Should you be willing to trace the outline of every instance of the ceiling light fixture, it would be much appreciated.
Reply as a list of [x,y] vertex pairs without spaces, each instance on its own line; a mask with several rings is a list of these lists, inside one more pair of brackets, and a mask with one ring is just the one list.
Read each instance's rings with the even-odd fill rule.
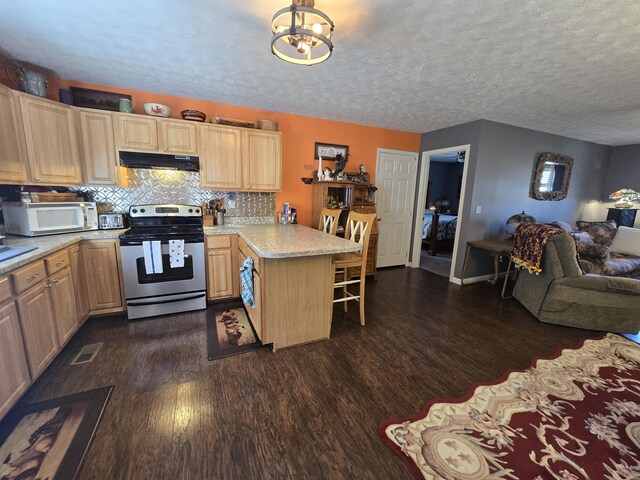
[[312,65],[320,63],[326,60],[331,56],[333,49],[331,38],[334,28],[334,24],[326,14],[314,8],[315,0],[294,0],[290,7],[284,8],[275,13],[272,19],[272,29],[271,50],[273,54],[288,62],[300,65]]

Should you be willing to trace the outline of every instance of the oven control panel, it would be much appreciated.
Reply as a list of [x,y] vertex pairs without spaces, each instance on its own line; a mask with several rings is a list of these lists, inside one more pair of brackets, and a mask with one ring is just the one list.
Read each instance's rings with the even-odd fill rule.
[[134,205],[130,207],[129,214],[131,218],[156,217],[202,217],[202,212],[200,206],[194,205],[166,204],[158,205]]

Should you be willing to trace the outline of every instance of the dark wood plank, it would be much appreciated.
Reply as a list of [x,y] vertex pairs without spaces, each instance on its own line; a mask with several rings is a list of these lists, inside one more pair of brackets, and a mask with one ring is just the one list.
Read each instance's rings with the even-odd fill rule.
[[[366,478],[389,479],[411,478],[404,466],[377,438],[377,424],[381,419],[417,413],[429,399],[461,397],[473,383],[496,379],[505,369],[526,368],[532,357],[551,355],[557,347],[575,345],[579,340],[595,333],[539,323],[514,300],[501,301],[499,288],[484,284],[461,288],[448,283],[446,279],[420,269],[391,268],[379,272],[377,281],[367,280],[367,325],[360,328],[355,305],[344,315],[341,304],[335,308],[331,340],[280,351],[261,350],[209,362],[206,353],[204,312],[191,313],[129,323],[123,316],[90,319],[20,402],[28,403],[113,384],[114,392],[78,477],[82,479],[177,478],[343,479]],[[105,342],[94,362],[77,366],[67,365],[83,344]]]

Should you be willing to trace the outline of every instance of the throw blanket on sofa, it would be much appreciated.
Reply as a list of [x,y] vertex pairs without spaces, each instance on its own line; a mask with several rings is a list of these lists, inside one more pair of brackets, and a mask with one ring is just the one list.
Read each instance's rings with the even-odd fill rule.
[[541,263],[544,249],[549,237],[553,235],[565,233],[563,229],[549,225],[533,223],[521,223],[517,228],[514,237],[514,248],[512,254],[513,262],[518,266],[526,269],[531,273],[541,273]]

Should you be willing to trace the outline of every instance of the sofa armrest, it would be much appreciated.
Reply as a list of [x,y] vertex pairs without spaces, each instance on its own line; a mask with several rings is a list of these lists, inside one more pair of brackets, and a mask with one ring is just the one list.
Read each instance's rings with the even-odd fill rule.
[[584,275],[575,277],[565,277],[554,282],[561,286],[578,289],[596,291],[608,292],[640,296],[640,280],[622,277],[616,277],[596,275]]

